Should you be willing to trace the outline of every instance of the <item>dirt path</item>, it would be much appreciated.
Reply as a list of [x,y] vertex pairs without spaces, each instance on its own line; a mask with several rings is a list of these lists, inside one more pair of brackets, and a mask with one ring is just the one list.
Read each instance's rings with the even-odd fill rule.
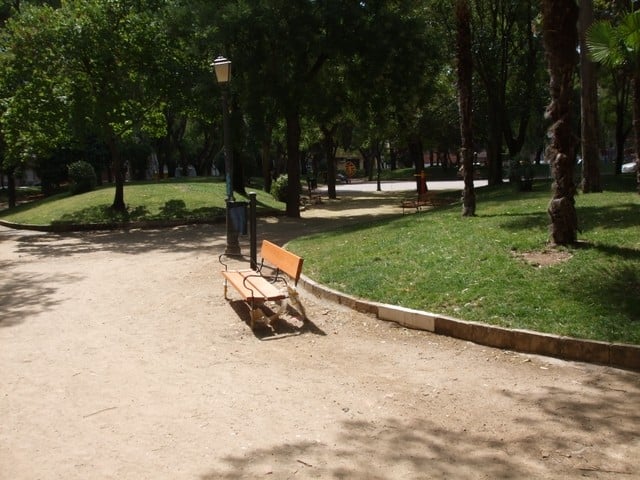
[[[160,230],[57,235],[0,229],[0,479],[182,479],[307,478],[336,479],[511,478],[640,478],[640,375],[613,369],[505,352],[423,332],[407,330],[302,294],[311,324],[306,328],[292,315],[278,329],[300,334],[269,340],[249,331],[244,304],[223,301],[217,254],[223,249],[223,225]],[[274,218],[260,220],[260,233],[281,242],[304,231],[366,218],[372,212],[359,209],[358,199],[351,199],[350,219],[330,204],[303,214],[303,221]],[[397,214],[392,199],[384,213]]]

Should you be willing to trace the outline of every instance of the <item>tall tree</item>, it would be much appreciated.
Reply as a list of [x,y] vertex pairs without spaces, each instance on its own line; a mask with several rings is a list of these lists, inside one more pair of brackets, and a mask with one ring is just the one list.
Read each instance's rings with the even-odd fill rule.
[[549,130],[550,142],[545,156],[552,167],[553,179],[553,195],[548,207],[548,212],[551,220],[550,229],[551,239],[554,244],[565,245],[574,243],[577,239],[578,224],[575,203],[576,188],[574,183],[575,145],[571,121],[571,103],[573,92],[573,80],[578,58],[576,48],[578,44],[577,22],[579,12],[575,0],[542,0],[542,18],[543,38],[550,80],[549,87],[551,100],[546,113],[552,124]]
[[[164,129],[162,83],[165,72],[164,59],[168,57],[166,32],[162,19],[158,14],[163,4],[162,0],[104,2],[97,0],[68,0],[61,8],[33,7],[10,23],[10,36],[6,46],[11,53],[10,68],[15,73],[16,89],[7,100],[9,107],[1,119],[6,132],[22,133],[5,137],[9,148],[22,155],[42,145],[58,146],[73,133],[81,132],[94,134],[108,145],[115,177],[115,193],[112,208],[118,211],[126,210],[124,199],[125,163],[121,154],[122,142],[147,135],[156,136]],[[25,118],[29,118],[28,129],[22,128]]]
[[487,137],[487,149],[489,168],[489,183],[493,185],[502,183],[503,172],[502,167],[503,146],[506,142],[510,157],[514,157],[524,145],[531,109],[531,105],[536,87],[536,72],[539,67],[539,42],[534,34],[533,21],[536,12],[534,4],[531,0],[521,1],[497,0],[472,0],[472,10],[474,66],[484,88],[484,99],[486,103]]
[[[599,22],[593,25],[586,36],[590,54],[595,61],[612,68],[623,67],[629,70],[632,76],[632,113],[633,119],[632,123],[634,135],[636,163],[640,167],[640,41],[640,11],[636,11],[626,15],[618,26],[614,26],[608,21]],[[640,193],[640,169],[637,167],[637,177],[638,193]]]
[[592,0],[581,0],[580,5],[579,24],[580,46],[580,70],[581,92],[581,139],[582,161],[582,180],[581,185],[583,193],[601,192],[602,188],[600,180],[598,128],[598,113],[597,74],[596,64],[589,59],[586,38],[586,32],[594,20]]
[[457,43],[458,59],[457,64],[461,143],[461,153],[463,165],[463,178],[464,182],[462,216],[474,216],[476,209],[476,199],[473,180],[473,140],[472,119],[473,113],[472,104],[472,64],[471,41],[471,15],[468,0],[458,0],[456,4],[457,32]]
[[[319,2],[271,0],[262,0],[254,2],[243,2],[227,1],[223,5],[201,2],[200,7],[206,14],[206,18],[212,19],[217,27],[209,32],[209,37],[214,45],[224,45],[225,54],[234,62],[236,74],[246,76],[245,86],[259,85],[259,91],[274,102],[267,107],[273,107],[285,123],[288,183],[286,209],[287,216],[296,218],[300,216],[300,164],[301,118],[305,113],[308,99],[313,93],[316,77],[329,57],[331,43],[327,40],[336,33],[325,21],[328,10],[334,6],[332,2]],[[273,121],[274,115],[258,115],[256,108],[268,105],[261,102],[253,101],[251,110],[255,120]],[[240,95],[242,103],[256,97],[247,89],[247,97]],[[261,130],[266,133],[271,131],[273,126],[267,125]]]
[[0,48],[0,125],[2,141],[2,170],[7,174],[9,186],[9,205],[15,205],[15,173],[24,168],[28,161],[38,156],[48,156],[58,145],[69,141],[70,133],[65,84],[59,83],[46,72],[61,59],[51,47],[55,40],[55,34],[48,26],[49,19],[55,12],[49,7],[33,8],[23,7],[21,11],[7,20],[2,29],[2,44]]

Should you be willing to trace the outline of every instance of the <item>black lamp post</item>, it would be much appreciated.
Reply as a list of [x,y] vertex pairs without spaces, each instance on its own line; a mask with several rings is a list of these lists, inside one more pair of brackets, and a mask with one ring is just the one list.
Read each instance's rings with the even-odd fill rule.
[[226,235],[227,233],[225,254],[230,255],[241,255],[241,252],[238,240],[238,233],[233,227],[231,219],[231,209],[234,205],[233,188],[233,162],[230,138],[229,112],[228,109],[228,85],[231,79],[231,61],[222,56],[218,56],[212,63],[218,83],[222,88],[223,128],[224,140],[225,170],[226,192]]

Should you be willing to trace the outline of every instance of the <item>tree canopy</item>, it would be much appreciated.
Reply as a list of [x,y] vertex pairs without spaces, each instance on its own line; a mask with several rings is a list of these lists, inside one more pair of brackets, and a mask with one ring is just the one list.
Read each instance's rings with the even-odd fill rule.
[[[0,2],[0,146],[2,171],[10,177],[32,163],[43,165],[61,149],[72,149],[82,156],[92,149],[109,151],[109,160],[102,170],[116,185],[113,208],[125,210],[124,191],[125,171],[134,161],[132,151],[152,151],[169,174],[192,163],[200,174],[210,173],[218,161],[222,143],[220,93],[209,64],[220,53],[233,61],[230,103],[232,112],[235,188],[241,190],[247,177],[261,175],[268,190],[272,176],[285,172],[296,186],[302,175],[326,173],[330,187],[335,178],[337,148],[362,152],[369,165],[395,165],[400,158],[420,172],[426,152],[458,158],[461,142],[459,127],[455,11],[450,1],[372,0],[358,2],[297,0],[112,0],[22,1]],[[473,143],[465,150],[486,151],[490,183],[501,183],[506,160],[538,160],[545,144],[543,108],[548,102],[547,77],[542,51],[541,12],[537,2],[506,2],[502,0],[469,0],[468,5],[472,103],[466,110],[473,124]],[[617,14],[619,6],[595,4],[595,15],[613,19],[611,24],[597,24],[592,33],[610,27],[601,62],[613,66],[635,59],[618,46],[635,38],[631,32],[627,39],[617,36],[634,17]],[[603,115],[625,116],[610,96],[603,90]],[[299,216],[299,190],[292,187],[287,200],[287,214]],[[603,133],[600,148],[612,142],[612,134]]]

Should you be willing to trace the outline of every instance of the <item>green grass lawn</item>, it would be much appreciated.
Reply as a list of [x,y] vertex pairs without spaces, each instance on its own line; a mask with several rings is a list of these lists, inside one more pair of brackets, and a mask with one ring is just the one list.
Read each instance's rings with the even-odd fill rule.
[[[67,193],[57,195],[0,212],[0,219],[10,222],[38,225],[83,224],[107,224],[115,222],[140,221],[168,221],[173,220],[196,221],[206,221],[224,215],[226,190],[223,180],[207,178],[175,179],[158,182],[145,182],[125,184],[124,197],[128,212],[124,214],[112,212],[109,207],[113,202],[115,190],[113,186],[106,186],[84,194],[72,196]],[[283,210],[284,204],[278,202],[268,193],[256,189],[258,210]],[[236,194],[236,200],[241,201],[248,200]],[[254,190],[248,188],[247,192]]]
[[510,187],[478,189],[477,218],[462,218],[460,204],[435,210],[298,239],[291,243],[291,249],[305,258],[305,273],[319,282],[346,293],[373,300],[507,327],[528,329],[582,338],[640,344],[640,200],[631,177],[608,179],[605,193],[578,196],[576,202],[581,231],[579,246],[559,249],[567,258],[545,266],[531,264],[523,258],[530,253],[548,255],[557,252],[547,248],[548,220],[546,209],[550,196],[550,183],[545,181],[536,182],[533,193],[517,193]]

